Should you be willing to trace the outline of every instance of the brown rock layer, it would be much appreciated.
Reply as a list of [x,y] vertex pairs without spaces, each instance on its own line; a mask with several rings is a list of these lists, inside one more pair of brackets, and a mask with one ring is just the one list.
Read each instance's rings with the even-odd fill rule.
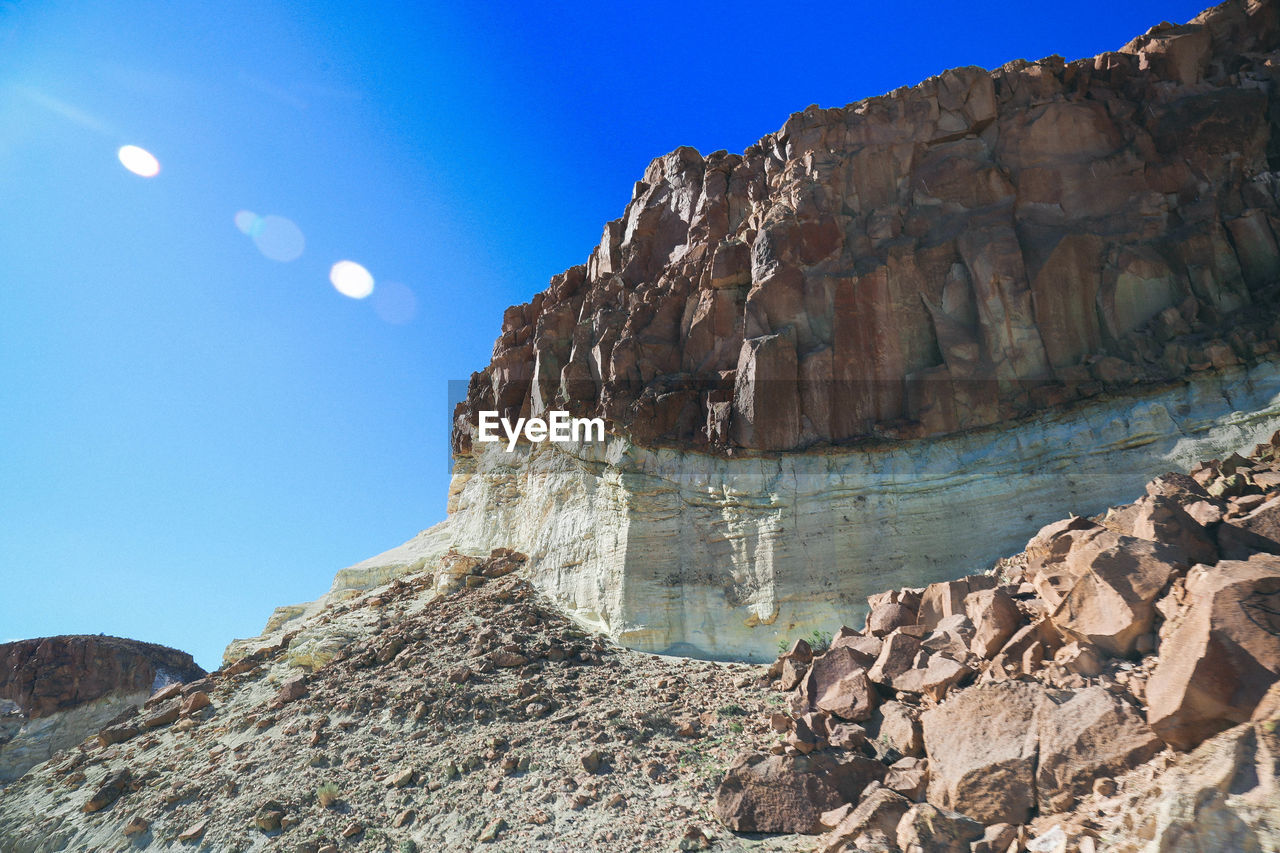
[[490,365],[472,377],[466,402],[455,413],[454,452],[469,453],[478,410],[499,410],[504,416],[537,416],[554,407],[602,417],[640,442],[781,451],[866,437],[934,435],[979,426],[1139,381],[1169,381],[1191,370],[1223,367],[1276,350],[1272,290],[1280,275],[1277,104],[1280,30],[1274,1],[1233,0],[1181,26],[1162,24],[1117,51],[1067,63],[1059,57],[1010,63],[992,72],[962,67],[893,93],[835,109],[808,108],[740,155],[681,148],[650,163],[622,217],[609,223],[588,262],[558,275],[531,302],[507,309]]
[[205,674],[189,654],[159,645],[106,636],[60,636],[24,640],[0,645],[0,699],[14,700],[28,718],[38,718],[115,693],[149,692],[164,682],[191,681]]

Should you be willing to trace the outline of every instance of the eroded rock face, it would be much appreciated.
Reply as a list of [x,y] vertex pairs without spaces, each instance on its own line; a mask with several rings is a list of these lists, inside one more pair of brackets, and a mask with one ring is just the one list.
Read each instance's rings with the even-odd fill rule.
[[1139,710],[1115,697],[1105,689],[1096,686],[1065,696],[1049,694],[1048,700],[1040,705],[1037,723],[1039,744],[1036,786],[1038,805],[1042,814],[1071,810],[1078,798],[1089,792],[1095,780],[1101,776],[1114,776],[1148,760],[1165,746],[1146,723]]
[[205,674],[188,654],[158,645],[105,636],[64,636],[26,640],[0,645],[0,714],[6,701],[12,703],[11,712],[0,719],[0,784],[17,778],[30,767],[49,758],[56,751],[81,741],[124,710],[141,704],[156,688],[168,683],[193,680]]
[[469,454],[478,410],[536,417],[552,407],[599,415],[638,443],[776,451],[876,435],[924,436],[977,427],[1137,381],[1177,379],[1189,370],[1228,365],[1274,349],[1270,309],[1257,314],[1261,293],[1280,273],[1273,131],[1268,94],[1279,31],[1274,4],[1233,2],[1206,13],[1187,25],[1157,29],[1115,52],[1067,63],[1057,56],[996,69],[956,68],[915,86],[836,109],[808,108],[740,155],[682,148],[651,162],[621,218],[609,223],[588,262],[560,274],[529,303],[507,309],[490,365],[475,375],[455,421],[454,451]]
[[1268,721],[1242,724],[1209,739],[1188,755],[1183,756],[1146,791],[1130,797],[1117,823],[1123,829],[1108,834],[1117,841],[1110,847],[1118,853],[1180,853],[1184,851],[1245,851],[1255,853],[1277,849],[1277,828],[1280,824],[1280,805],[1275,794],[1278,783],[1276,757],[1280,744],[1275,718]]
[[[228,661],[267,639],[290,633],[321,607],[444,559],[451,552],[483,556],[498,546],[513,546],[528,555],[529,578],[580,622],[635,648],[721,658],[772,660],[779,641],[844,624],[861,625],[867,597],[889,587],[919,587],[979,571],[1026,545],[1027,531],[1075,512],[1096,512],[1133,499],[1136,482],[1265,441],[1280,425],[1280,363],[1202,375],[1184,387],[1050,414],[1003,428],[887,444],[765,458],[725,458],[674,448],[645,448],[616,437],[604,445],[520,445],[512,455],[492,444],[457,461],[451,486],[449,518],[406,543],[337,573],[330,594],[315,604],[279,608],[261,638],[230,646]],[[306,629],[295,643],[298,659],[319,665],[332,654],[331,637]],[[914,600],[899,621],[914,623]],[[974,519],[1018,519],[1006,526]]]
[[205,675],[189,654],[159,645],[106,636],[61,636],[18,641],[0,645],[0,698],[13,700],[29,718],[42,717],[101,697],[113,692],[150,692],[166,683],[192,680]]

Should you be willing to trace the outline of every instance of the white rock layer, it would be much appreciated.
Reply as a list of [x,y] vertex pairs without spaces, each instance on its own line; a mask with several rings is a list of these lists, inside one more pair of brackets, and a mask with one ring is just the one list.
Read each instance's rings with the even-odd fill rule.
[[21,725],[6,735],[12,738],[0,743],[0,785],[21,777],[30,768],[49,759],[56,752],[77,745],[89,735],[95,733],[110,720],[129,708],[141,706],[150,694],[150,690],[134,693],[116,692],[66,710],[29,720],[24,719]]
[[[1265,441],[1280,425],[1280,361],[1195,378],[1173,388],[1102,401],[989,429],[931,439],[749,458],[724,458],[670,449],[646,449],[616,437],[601,445],[520,445],[511,454],[493,444],[458,462],[451,482],[448,518],[406,543],[338,573],[329,594],[313,604],[279,609],[266,630],[276,637],[327,604],[433,564],[450,549],[480,556],[495,547],[511,547],[529,554],[528,571],[535,584],[579,621],[633,648],[714,658],[772,659],[780,640],[845,624],[861,625],[868,594],[986,571],[997,558],[1017,552],[1040,526],[1071,513],[1092,514],[1135,498],[1148,478]],[[229,646],[230,658],[262,642],[257,638]]]

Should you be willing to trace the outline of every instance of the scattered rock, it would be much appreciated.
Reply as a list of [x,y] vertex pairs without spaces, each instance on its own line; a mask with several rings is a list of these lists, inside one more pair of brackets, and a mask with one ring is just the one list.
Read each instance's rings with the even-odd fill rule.
[[781,756],[755,754],[742,757],[729,768],[717,791],[714,809],[717,818],[730,829],[739,832],[784,832],[815,834],[821,832],[821,814],[844,803],[854,801],[868,782],[882,778],[885,772],[884,764],[858,756],[847,762],[839,762],[827,755]]
[[962,814],[942,809],[927,803],[912,805],[904,814],[896,830],[896,843],[903,853],[970,853],[970,843],[983,837],[984,829],[982,824]]
[[106,808],[111,805],[125,793],[132,779],[132,775],[128,769],[123,769],[108,774],[82,807],[82,811],[86,813],[93,813]]

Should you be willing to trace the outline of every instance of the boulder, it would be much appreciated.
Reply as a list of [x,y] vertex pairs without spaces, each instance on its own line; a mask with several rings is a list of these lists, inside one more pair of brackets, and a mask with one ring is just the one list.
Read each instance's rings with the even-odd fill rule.
[[927,790],[929,778],[928,760],[923,758],[905,757],[891,764],[883,782],[885,788],[892,790],[913,801],[923,800]]
[[836,825],[826,838],[831,842],[825,849],[830,850],[846,849],[846,843],[861,848],[869,841],[876,840],[893,843],[896,838],[897,828],[903,817],[911,807],[911,802],[904,797],[886,788],[879,788],[869,794]]
[[845,803],[854,801],[869,782],[883,778],[886,768],[878,762],[858,756],[844,763],[824,754],[798,756],[752,754],[741,757],[729,768],[717,791],[714,812],[717,818],[730,829],[737,832],[755,832],[817,834],[821,831],[820,819],[823,813]]
[[125,742],[137,736],[140,732],[139,727],[128,722],[106,727],[99,731],[98,736],[99,743],[104,747],[119,743]]
[[974,627],[974,633],[969,643],[972,653],[984,659],[990,659],[999,651],[1026,620],[1011,597],[1001,589],[994,588],[970,593],[964,601],[965,611]]
[[296,675],[288,678],[282,683],[276,694],[270,703],[271,708],[280,708],[287,704],[297,700],[306,695],[308,691],[306,675]]
[[1008,824],[1000,823],[986,827],[981,838],[971,843],[971,853],[1009,853],[1018,837],[1018,832],[1017,828]]
[[1280,679],[1280,577],[1280,557],[1256,557],[1248,561],[1224,561],[1212,568],[1199,568],[1186,579],[1186,599],[1190,607],[1173,623],[1166,626],[1157,664],[1146,686],[1149,724],[1165,742],[1179,749],[1188,749],[1221,730],[1248,720],[1271,684]]
[[891,686],[894,678],[912,669],[921,646],[919,639],[899,630],[885,637],[880,654],[868,672],[868,676],[874,683]]
[[878,637],[864,635],[842,628],[831,644],[831,649],[844,648],[851,650],[863,666],[870,667],[878,657],[882,648],[882,642]]
[[921,598],[916,623],[931,630],[935,628],[942,619],[957,614],[965,614],[965,599],[971,593],[986,589],[994,589],[997,585],[997,579],[991,575],[976,575],[952,581],[936,583],[927,586]]
[[140,718],[138,722],[139,727],[143,729],[156,728],[169,725],[178,719],[181,708],[181,700],[175,699],[155,708]]
[[1201,523],[1187,513],[1177,498],[1160,495],[1149,495],[1136,502],[1137,511],[1132,530],[1133,536],[1171,546],[1180,552],[1179,561],[1187,565],[1193,565],[1198,563],[1213,564],[1218,560],[1218,548],[1213,538]]
[[132,779],[132,775],[128,768],[108,773],[81,808],[84,813],[96,812],[106,808],[112,804],[127,791]]
[[928,801],[943,808],[956,810],[985,823],[1025,824],[1035,805],[1035,774],[1037,751],[1036,714],[1045,697],[1043,688],[1035,684],[1009,681],[976,685],[951,696],[947,702],[922,714],[923,737],[930,770]]
[[918,713],[901,702],[890,701],[882,704],[877,711],[873,723],[876,738],[884,743],[901,755],[918,757],[924,755],[924,750],[921,727],[918,718]]
[[863,662],[867,658],[846,645],[830,650],[815,658],[799,689],[804,706],[829,712],[843,719],[854,722],[867,719],[878,703],[878,695],[869,681]]
[[1109,654],[1126,658],[1134,653],[1136,638],[1152,631],[1156,614],[1155,603],[1171,581],[1186,570],[1180,549],[1099,529],[1076,537],[1059,564],[1070,580],[1062,587],[1060,600],[1049,615],[1053,625],[1067,637],[1091,643]]
[[921,642],[921,647],[932,652],[941,652],[957,660],[964,661],[969,655],[969,644],[975,634],[974,625],[963,612],[943,618]]
[[896,837],[897,846],[904,853],[970,853],[970,844],[983,837],[983,825],[968,816],[934,806],[928,803],[920,803],[912,806],[903,816],[897,828]]
[[796,717],[786,737],[786,743],[802,754],[808,754],[826,745],[828,732],[826,715],[810,712]]
[[893,590],[868,597],[867,633],[877,637],[882,637],[903,626],[915,624],[921,596],[913,590]]
[[1242,517],[1229,519],[1217,527],[1217,543],[1224,560],[1245,560],[1255,553],[1280,555],[1280,496],[1271,499]]
[[927,696],[935,702],[940,702],[954,686],[964,683],[974,675],[973,669],[941,653],[929,655],[923,666],[917,666],[893,677],[890,682],[895,690]]
[[1139,711],[1098,685],[1070,694],[1050,692],[1040,705],[1037,720],[1039,758],[1036,779],[1037,799],[1041,813],[1062,812],[1073,808],[1077,799],[1089,793],[1096,778],[1116,776],[1148,760],[1163,748],[1163,743],[1146,723]]
[[1126,835],[1143,840],[1142,853],[1183,853],[1187,851],[1261,853],[1277,850],[1277,829],[1280,825],[1280,805],[1275,792],[1280,786],[1276,758],[1280,751],[1280,738],[1273,723],[1251,723],[1235,727],[1210,738],[1163,773],[1145,796],[1125,810]]
[[781,691],[789,691],[795,689],[804,678],[808,671],[808,664],[801,662],[794,658],[788,658],[782,661],[782,668],[779,678]]
[[1035,660],[1050,657],[1064,645],[1062,636],[1048,619],[1040,619],[1019,629],[992,660],[992,669],[1004,672],[1008,675],[1031,674]]

